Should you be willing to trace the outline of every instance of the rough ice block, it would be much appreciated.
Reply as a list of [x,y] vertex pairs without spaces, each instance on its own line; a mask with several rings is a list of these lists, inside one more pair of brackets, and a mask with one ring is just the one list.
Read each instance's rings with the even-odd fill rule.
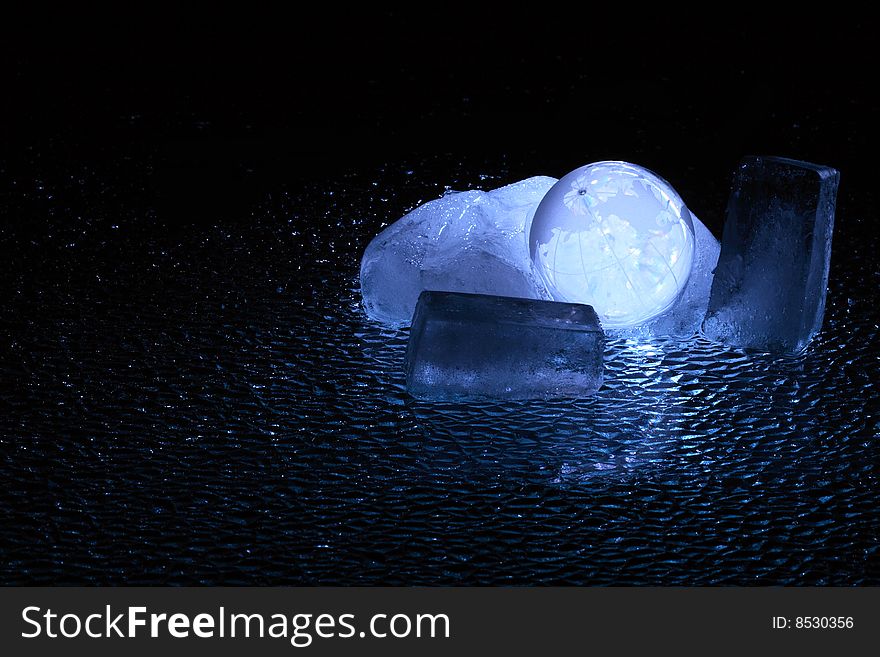
[[[441,290],[537,299],[551,298],[530,260],[528,238],[532,217],[545,194],[558,181],[554,178],[537,176],[490,191],[453,192],[423,204],[389,226],[370,242],[361,261],[360,279],[363,307],[370,319],[390,326],[407,327],[411,322],[419,294],[423,290]],[[692,270],[680,299],[664,314],[652,321],[637,327],[616,330],[613,334],[644,338],[667,336],[688,337],[698,331],[706,312],[712,278],[720,247],[717,240],[692,212],[696,251]]]
[[404,326],[410,323],[421,290],[442,290],[530,298],[550,298],[531,266],[527,238],[531,216],[544,195],[556,182],[555,178],[537,176],[491,191],[472,191],[451,193],[420,206],[385,229],[370,242],[362,257],[360,277],[364,308],[369,318],[388,325]]
[[438,400],[468,398],[538,399],[587,397],[602,386],[604,334],[595,311],[589,305],[453,292],[424,291],[420,294],[413,319],[405,365],[407,390],[417,398]]
[[707,337],[730,345],[793,354],[803,352],[812,337],[821,327],[824,311],[839,172],[833,168],[777,157],[748,157],[741,162],[736,172],[728,205],[721,248],[703,329]]

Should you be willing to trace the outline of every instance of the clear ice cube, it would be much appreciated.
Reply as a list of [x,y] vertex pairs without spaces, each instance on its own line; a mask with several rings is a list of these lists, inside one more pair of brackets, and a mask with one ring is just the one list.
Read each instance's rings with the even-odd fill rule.
[[728,204],[721,249],[703,329],[706,337],[726,344],[772,352],[796,354],[804,350],[812,337],[821,328],[824,311],[839,172],[829,167],[779,157],[748,157],[743,160],[736,171]]
[[602,386],[604,334],[595,311],[587,305],[539,300],[448,292],[426,291],[421,293],[413,319],[405,363],[407,390],[416,398],[439,400],[472,398],[537,399],[585,397],[595,392]]

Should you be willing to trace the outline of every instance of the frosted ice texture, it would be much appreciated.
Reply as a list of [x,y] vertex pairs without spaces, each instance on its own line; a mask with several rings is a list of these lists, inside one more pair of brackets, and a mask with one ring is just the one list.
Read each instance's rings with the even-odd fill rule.
[[593,305],[607,328],[638,326],[662,314],[672,306],[684,289],[691,272],[695,249],[694,227],[687,208],[671,186],[651,171],[631,163],[612,161],[582,166],[563,177],[543,198],[535,214],[529,236],[531,256],[553,299]]
[[555,182],[553,178],[537,176],[489,192],[475,191],[451,193],[417,208],[384,230],[370,242],[362,258],[360,277],[365,310],[372,319],[394,327],[410,324],[420,291],[441,290],[532,298],[549,298],[531,267],[525,230],[538,203]]
[[467,398],[524,399],[576,398],[590,395],[602,387],[604,335],[596,314],[590,306],[541,300],[442,292],[425,291],[421,293],[413,320],[406,356],[406,384],[408,392],[418,398],[440,400]]
[[[363,306],[370,319],[388,326],[409,326],[420,292],[427,289],[480,293],[549,300],[549,294],[531,262],[527,238],[532,218],[540,201],[556,182],[554,178],[540,176],[527,179],[489,192],[475,191],[451,193],[420,206],[384,230],[371,241],[362,258],[360,275]],[[667,312],[637,327],[610,329],[605,325],[606,332],[643,337],[662,336],[688,337],[698,331],[706,310],[711,282],[720,247],[711,232],[691,213],[695,239],[694,263],[683,292]]]
[[832,168],[778,157],[747,157],[736,170],[728,205],[721,251],[704,328],[707,337],[726,344],[775,352],[795,354],[802,352],[822,325],[830,260],[835,206],[839,172]]

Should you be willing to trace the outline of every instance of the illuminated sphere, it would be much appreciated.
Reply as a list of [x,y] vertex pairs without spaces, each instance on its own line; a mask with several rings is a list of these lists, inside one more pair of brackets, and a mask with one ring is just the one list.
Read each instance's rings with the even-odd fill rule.
[[550,294],[555,300],[588,304],[594,307],[606,327],[627,327],[642,324],[669,309],[681,294],[691,272],[695,253],[694,229],[690,214],[679,196],[667,182],[649,170],[627,162],[607,161],[582,166],[561,178],[545,195],[536,209],[529,235],[531,257]]

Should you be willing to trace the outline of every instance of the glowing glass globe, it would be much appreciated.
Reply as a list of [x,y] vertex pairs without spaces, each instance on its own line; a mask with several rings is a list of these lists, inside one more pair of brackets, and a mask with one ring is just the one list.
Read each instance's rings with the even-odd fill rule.
[[645,168],[625,162],[607,161],[583,166],[564,176],[545,195],[536,209],[529,233],[531,257],[551,296],[556,300],[588,304],[594,307],[606,327],[626,327],[639,325],[667,311],[679,297],[689,277],[694,260],[695,240],[692,219],[680,197],[666,181]]

